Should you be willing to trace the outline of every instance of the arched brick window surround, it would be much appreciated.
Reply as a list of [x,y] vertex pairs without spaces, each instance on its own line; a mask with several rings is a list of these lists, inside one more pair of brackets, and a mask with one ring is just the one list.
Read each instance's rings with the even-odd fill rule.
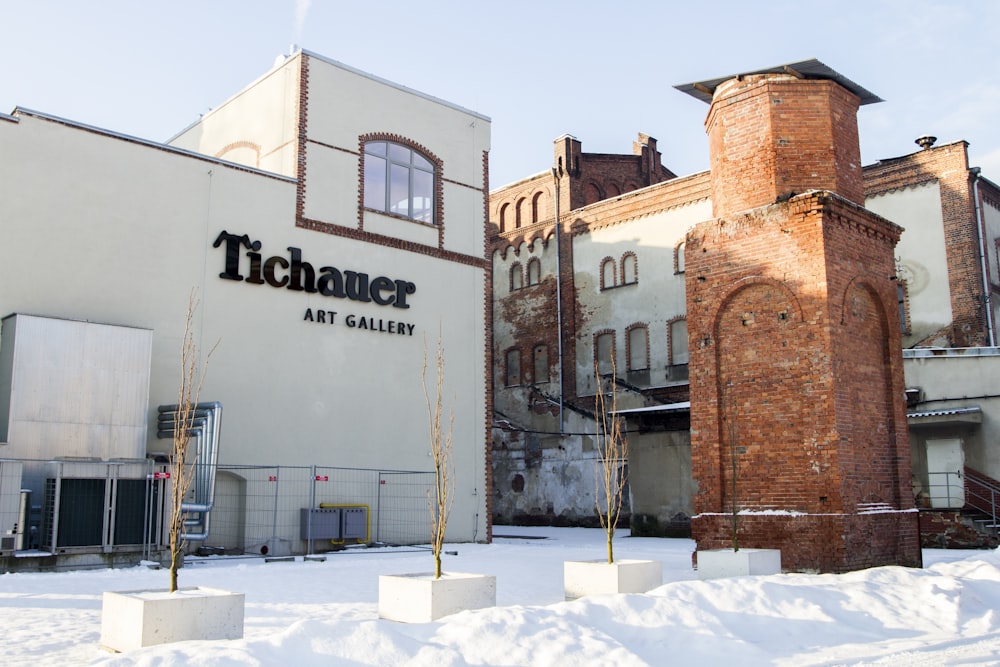
[[[614,258],[607,256],[601,261],[600,268],[600,288],[602,291],[617,286],[617,263]],[[607,275],[610,269],[610,276]]]
[[364,208],[365,158],[365,146],[368,142],[383,141],[395,143],[409,148],[419,153],[425,158],[431,162],[434,167],[433,192],[433,218],[434,222],[430,223],[415,220],[389,212],[376,211],[380,214],[413,224],[436,227],[438,231],[438,249],[444,249],[445,217],[443,203],[443,161],[426,147],[419,143],[398,134],[381,132],[377,132],[359,136],[359,165],[358,172],[359,176],[358,193],[358,230],[364,230],[364,212],[369,209]]
[[522,265],[518,262],[511,265],[509,279],[510,291],[514,291],[520,289],[524,286],[524,277]]
[[[648,369],[650,365],[648,325],[644,323],[633,323],[626,328],[626,336],[625,340],[626,348],[626,357],[629,371],[644,370]],[[643,339],[643,346],[641,351],[637,351],[633,349],[633,331],[637,335],[641,335]],[[634,359],[634,352],[638,353],[639,359]]]
[[631,250],[623,254],[621,261],[621,284],[633,284],[638,282],[638,270],[637,257],[636,253]]

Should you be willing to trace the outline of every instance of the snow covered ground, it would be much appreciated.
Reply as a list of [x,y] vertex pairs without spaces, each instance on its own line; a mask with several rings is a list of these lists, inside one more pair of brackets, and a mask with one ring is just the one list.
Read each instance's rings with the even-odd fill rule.
[[114,655],[99,649],[102,591],[165,588],[168,573],[143,567],[96,571],[0,575],[0,665],[282,665],[425,665],[435,667],[474,665],[630,666],[875,665],[1000,665],[1000,552],[924,550],[924,570],[886,567],[840,575],[792,574],[700,582],[690,564],[691,540],[616,537],[616,558],[653,558],[663,562],[664,586],[644,595],[601,596],[569,602],[563,601],[562,561],[603,558],[603,533],[597,529],[497,527],[493,545],[448,544],[445,570],[488,573],[497,576],[497,607],[453,615],[434,623],[407,625],[377,619],[377,575],[428,571],[433,567],[430,552],[412,549],[355,549],[329,554],[325,562],[265,562],[260,559],[202,558],[181,570],[181,586],[207,585],[246,593],[244,640],[178,643]]

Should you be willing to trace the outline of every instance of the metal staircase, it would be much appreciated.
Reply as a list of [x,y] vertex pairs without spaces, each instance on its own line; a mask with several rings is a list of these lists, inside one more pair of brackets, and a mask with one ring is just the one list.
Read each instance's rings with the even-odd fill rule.
[[995,535],[1000,535],[1000,519],[997,514],[1000,509],[1000,482],[974,470],[966,466],[963,473],[966,499],[965,509],[974,511],[983,517],[974,519],[980,527]]

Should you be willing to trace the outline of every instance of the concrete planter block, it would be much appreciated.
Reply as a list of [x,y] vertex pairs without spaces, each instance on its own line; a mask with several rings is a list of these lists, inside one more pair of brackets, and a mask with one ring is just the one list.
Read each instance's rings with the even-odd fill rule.
[[609,563],[605,560],[588,561],[565,561],[564,566],[564,588],[566,600],[570,600],[589,595],[631,593],[643,593],[662,585],[662,565],[660,561],[644,560],[622,560]]
[[461,611],[496,606],[496,577],[491,575],[463,573],[443,573],[440,579],[435,579],[433,573],[385,575],[379,576],[378,614],[380,618],[407,623],[421,623],[430,622]]
[[245,594],[203,587],[189,587],[171,593],[165,590],[105,592],[103,596],[101,633],[100,645],[105,649],[120,652],[158,644],[189,640],[239,639],[243,637]]
[[698,575],[700,579],[710,579],[743,576],[780,574],[781,570],[781,562],[780,549],[740,549],[736,551],[729,549],[718,549],[716,550],[701,550],[697,552]]

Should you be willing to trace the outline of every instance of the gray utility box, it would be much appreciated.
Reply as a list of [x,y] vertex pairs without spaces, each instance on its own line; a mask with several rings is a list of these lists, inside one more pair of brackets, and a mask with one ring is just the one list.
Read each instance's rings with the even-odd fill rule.
[[300,540],[332,540],[339,541],[350,540],[365,543],[368,539],[368,507],[361,505],[346,505],[336,507],[304,508],[300,509]]
[[341,540],[341,508],[320,508],[316,509],[302,508],[300,514],[300,540]]

